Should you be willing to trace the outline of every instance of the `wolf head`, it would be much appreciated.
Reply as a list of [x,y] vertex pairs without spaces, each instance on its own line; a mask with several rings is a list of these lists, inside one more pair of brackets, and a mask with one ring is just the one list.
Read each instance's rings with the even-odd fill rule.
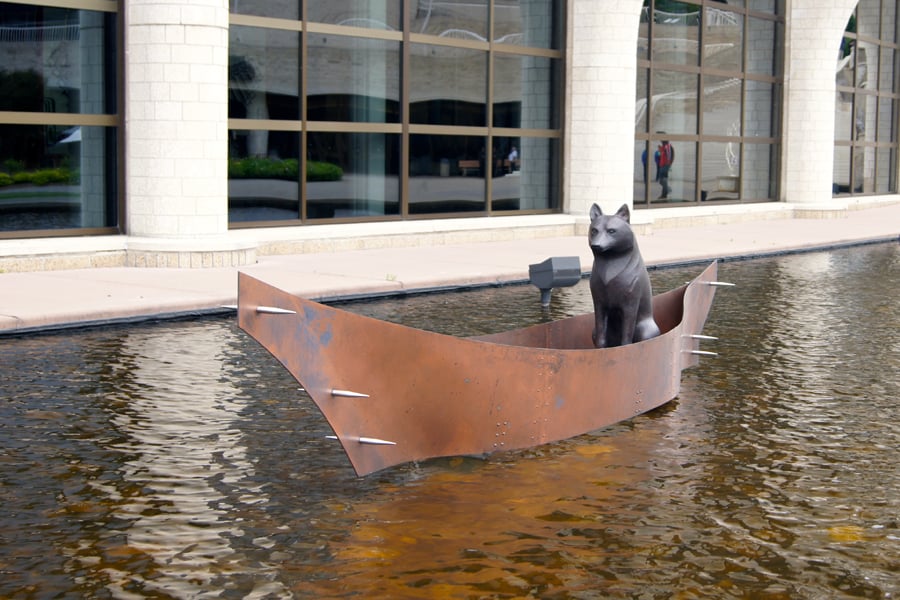
[[630,212],[627,205],[623,204],[619,210],[613,215],[604,215],[600,207],[595,202],[590,210],[591,225],[589,231],[589,245],[595,255],[606,253],[616,254],[632,251],[635,242],[633,232],[630,225]]

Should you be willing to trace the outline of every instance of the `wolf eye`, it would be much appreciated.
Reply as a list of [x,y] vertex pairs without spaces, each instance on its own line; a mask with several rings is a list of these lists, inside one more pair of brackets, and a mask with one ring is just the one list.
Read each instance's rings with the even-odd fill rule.
[[614,228],[609,228],[608,230],[607,228],[607,233],[611,235],[613,235],[618,231]]
[[592,234],[590,235],[595,235],[598,233],[598,229],[596,228],[591,228],[590,233]]

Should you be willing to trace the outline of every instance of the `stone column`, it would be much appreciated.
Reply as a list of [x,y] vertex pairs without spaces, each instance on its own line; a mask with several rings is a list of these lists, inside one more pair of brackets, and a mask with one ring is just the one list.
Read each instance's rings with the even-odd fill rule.
[[841,40],[848,20],[857,0],[795,0],[789,4],[787,19],[785,69],[785,104],[783,126],[782,188],[781,201],[826,207],[843,205],[842,201],[833,199],[832,192],[835,128],[835,68]]
[[127,262],[133,266],[170,266],[187,267],[232,266],[255,262],[255,247],[228,239],[227,172],[228,9],[227,0],[193,0],[189,3],[174,3],[161,0],[129,0],[125,5],[126,116],[125,183],[128,245]]
[[595,0],[571,0],[569,5],[567,49],[569,59],[566,100],[566,168],[565,175],[566,213],[586,215],[592,203],[597,201],[605,211],[614,211],[624,203],[632,205],[635,89],[636,81],[636,56],[642,0],[620,0],[599,2]]

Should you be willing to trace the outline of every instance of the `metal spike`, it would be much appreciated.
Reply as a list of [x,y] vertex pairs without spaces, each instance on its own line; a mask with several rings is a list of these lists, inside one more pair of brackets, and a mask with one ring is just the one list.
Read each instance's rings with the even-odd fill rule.
[[333,389],[331,391],[332,396],[345,397],[355,397],[366,398],[371,397],[367,394],[361,393],[347,390]]
[[698,350],[686,350],[685,352],[696,355],[703,356],[718,356],[718,353],[706,351]]
[[237,310],[238,309],[238,305],[221,305],[221,308],[233,310]]
[[[359,437],[351,437],[345,438],[352,441],[356,441],[361,444],[378,445],[397,445],[396,442],[375,438],[361,436]],[[338,436],[334,435],[326,435],[325,438],[332,440],[339,440]]]
[[257,313],[276,314],[296,314],[296,311],[276,307],[264,306],[257,306],[256,311]]
[[703,335],[699,334],[692,334],[684,336],[694,339],[701,340],[717,341],[719,338],[712,336]]
[[379,445],[396,445],[396,442],[374,438],[362,436],[358,438],[358,442],[362,444]]
[[733,287],[737,284],[732,283],[716,281],[709,281],[708,280],[707,285],[713,286],[726,287]]

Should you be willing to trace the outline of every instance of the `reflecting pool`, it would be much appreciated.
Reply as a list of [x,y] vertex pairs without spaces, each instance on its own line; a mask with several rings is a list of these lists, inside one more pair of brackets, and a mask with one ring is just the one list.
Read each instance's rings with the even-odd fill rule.
[[[738,285],[718,292],[704,333],[721,338],[702,347],[720,354],[684,372],[681,396],[656,412],[569,441],[482,458],[451,458],[411,464],[358,479],[315,407],[284,369],[228,318],[172,322],[0,339],[0,597],[43,598],[772,598],[893,598],[900,594],[900,433],[897,423],[900,389],[900,245],[889,244],[721,264],[719,279]],[[572,288],[555,291],[550,313],[542,311],[535,287],[513,286],[345,304],[341,307],[413,326],[460,335],[482,334],[591,310],[586,280]],[[703,269],[696,266],[651,272],[656,292],[680,285]]]

